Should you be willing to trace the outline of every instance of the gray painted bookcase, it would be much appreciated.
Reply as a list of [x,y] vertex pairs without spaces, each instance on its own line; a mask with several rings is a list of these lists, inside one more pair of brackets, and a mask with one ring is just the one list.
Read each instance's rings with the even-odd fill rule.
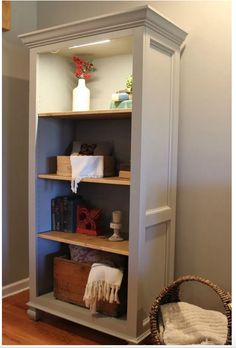
[[[30,48],[30,118],[29,161],[29,228],[30,250],[30,297],[28,314],[33,319],[38,319],[42,310],[52,314],[121,338],[134,343],[138,343],[149,334],[149,313],[152,302],[164,286],[173,279],[174,273],[176,180],[177,168],[179,74],[180,52],[187,33],[147,5],[132,10],[84,20],[20,35],[24,44]],[[108,223],[112,210],[121,209],[123,213],[123,228],[128,240],[119,243],[67,233],[50,231],[51,227],[50,203],[53,197],[70,193],[70,181],[57,175],[50,165],[49,157],[61,155],[73,140],[92,141],[113,141],[117,163],[131,161],[131,180],[118,178],[88,179],[79,184],[79,192],[103,210]],[[53,258],[65,244],[83,245],[91,248],[125,255],[128,259],[127,315],[120,318],[113,318],[102,315],[92,315],[87,309],[55,299],[53,295]],[[93,78],[87,84],[91,92],[91,111],[83,112],[72,112],[72,92],[76,82],[73,73],[74,67],[72,59],[74,55],[91,58],[96,68]],[[123,87],[129,73],[133,73],[133,109],[120,110],[114,109],[110,110],[111,94]],[[110,39],[109,43],[92,45],[87,44]]]

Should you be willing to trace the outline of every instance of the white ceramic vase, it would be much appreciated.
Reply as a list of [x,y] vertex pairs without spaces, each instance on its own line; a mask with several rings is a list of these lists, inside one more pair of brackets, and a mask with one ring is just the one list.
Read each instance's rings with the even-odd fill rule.
[[73,89],[73,101],[72,110],[75,111],[86,111],[90,109],[90,92],[89,88],[87,88],[85,79],[78,79],[78,85],[77,87]]

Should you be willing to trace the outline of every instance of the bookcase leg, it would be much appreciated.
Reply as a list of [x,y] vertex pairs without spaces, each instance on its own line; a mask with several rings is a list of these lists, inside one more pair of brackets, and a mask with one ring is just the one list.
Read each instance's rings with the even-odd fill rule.
[[28,317],[32,320],[37,321],[41,319],[41,311],[37,309],[30,307],[27,311]]

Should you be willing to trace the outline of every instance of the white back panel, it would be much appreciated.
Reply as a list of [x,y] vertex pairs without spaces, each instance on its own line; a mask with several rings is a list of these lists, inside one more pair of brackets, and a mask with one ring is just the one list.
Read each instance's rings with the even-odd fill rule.
[[72,110],[72,91],[74,87],[73,67],[67,59],[50,53],[43,54],[39,54],[38,64],[37,85],[37,112],[46,112],[65,111]]
[[110,57],[100,58],[92,60],[96,69],[92,78],[87,81],[87,86],[90,90],[91,102],[90,109],[109,109],[111,102],[112,94],[119,90],[123,90],[126,88],[125,84],[126,80],[131,73],[132,75],[132,55],[131,54],[127,55],[121,55]]

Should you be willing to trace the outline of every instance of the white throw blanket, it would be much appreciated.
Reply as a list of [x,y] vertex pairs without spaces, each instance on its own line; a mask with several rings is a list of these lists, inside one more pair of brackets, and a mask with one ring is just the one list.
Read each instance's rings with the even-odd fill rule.
[[86,178],[99,178],[103,177],[104,171],[104,161],[103,156],[76,156],[70,155],[70,159],[72,170],[71,190],[75,193],[77,193],[77,186],[81,179]]
[[92,312],[96,312],[96,305],[99,300],[107,301],[110,303],[119,303],[118,292],[120,288],[123,276],[123,272],[122,270],[98,263],[94,263],[91,268],[87,282],[83,299],[87,308],[89,308]]
[[217,345],[224,345],[227,338],[227,319],[225,315],[219,312],[211,310],[206,310],[191,304],[183,302],[179,302],[175,303],[169,303],[161,306],[162,319],[163,323],[163,339],[166,345],[189,345],[194,344]]

